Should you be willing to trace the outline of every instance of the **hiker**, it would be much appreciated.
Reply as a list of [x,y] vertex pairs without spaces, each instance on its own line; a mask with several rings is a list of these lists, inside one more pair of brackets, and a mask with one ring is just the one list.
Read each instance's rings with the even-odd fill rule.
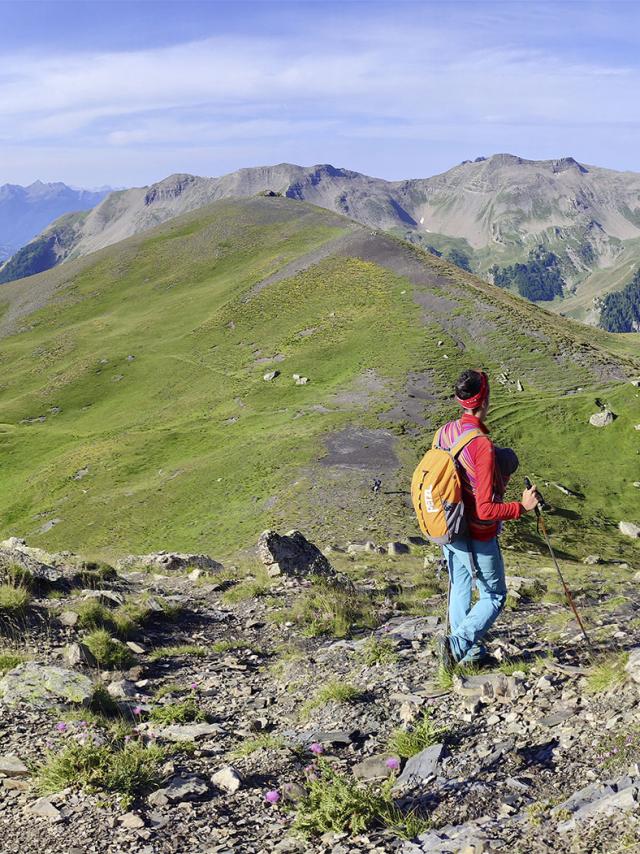
[[[450,450],[464,434],[473,431],[475,435],[457,455],[466,523],[456,535],[442,546],[450,582],[449,618],[451,632],[438,641],[441,666],[450,673],[457,662],[478,663],[489,655],[481,642],[502,610],[506,600],[506,585],[503,559],[497,537],[502,522],[519,518],[526,511],[534,510],[538,502],[535,485],[523,492],[521,501],[503,502],[503,495],[509,478],[517,466],[517,457],[511,449],[499,449],[500,466],[496,459],[496,451],[485,422],[489,408],[489,383],[486,373],[468,369],[460,375],[455,387],[456,402],[464,409],[462,417],[443,426],[434,438],[434,447]],[[475,575],[480,599],[471,607],[472,588]]]

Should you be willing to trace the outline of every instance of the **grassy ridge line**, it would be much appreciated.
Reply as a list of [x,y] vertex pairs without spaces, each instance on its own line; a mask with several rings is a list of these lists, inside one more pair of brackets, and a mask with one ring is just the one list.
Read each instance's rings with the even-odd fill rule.
[[[433,373],[434,403],[424,404],[431,421],[443,420],[450,408],[446,397],[457,372],[470,363],[486,365],[494,374],[507,363],[528,387],[593,385],[594,371],[586,365],[558,365],[553,356],[559,340],[575,347],[571,324],[383,235],[396,254],[384,251],[385,263],[400,270],[403,252],[418,258],[428,273],[425,291],[455,300],[453,316],[428,313],[427,321],[413,299],[411,283],[393,270],[358,258],[332,257],[277,282],[245,301],[255,284],[297,258],[302,261],[353,223],[307,206],[281,199],[220,204],[120,246],[101,251],[69,281],[65,298],[33,315],[26,331],[0,341],[0,359],[7,369],[0,393],[0,420],[19,426],[0,435],[3,476],[0,480],[0,522],[3,533],[27,535],[49,547],[116,552],[162,548],[203,549],[223,557],[250,543],[261,528],[298,526],[326,540],[354,537],[366,523],[379,539],[416,532],[402,497],[388,495],[373,502],[369,484],[375,470],[318,465],[326,453],[324,439],[349,424],[389,431],[401,467],[385,476],[385,488],[402,490],[428,431],[401,414],[381,423],[379,416],[407,398],[407,376],[413,371]],[[529,469],[562,477],[538,451],[541,429],[553,429],[553,401],[548,401],[530,433],[506,416],[498,420],[499,439],[512,437]],[[336,393],[351,392],[366,371],[384,381],[368,403],[336,403]],[[497,387],[494,404],[523,413],[523,396]],[[624,495],[611,509],[594,498],[592,512],[608,516],[626,511],[628,500]],[[495,331],[478,336],[473,325],[486,312],[495,323]],[[617,361],[605,349],[585,352],[606,367]],[[542,324],[552,340],[547,343],[528,334]],[[296,386],[290,377],[295,372],[311,377],[309,386]],[[261,375],[276,367],[283,375],[267,384]],[[60,520],[51,530],[37,534],[43,522]],[[277,354],[285,356],[282,362],[257,362]],[[18,423],[44,413],[46,422]],[[435,342],[446,340],[447,361]],[[441,324],[459,321],[450,335]]]

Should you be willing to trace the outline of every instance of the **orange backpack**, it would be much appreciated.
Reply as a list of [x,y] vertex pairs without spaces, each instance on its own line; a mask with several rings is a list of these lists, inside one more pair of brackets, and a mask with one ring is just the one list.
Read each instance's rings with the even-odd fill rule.
[[413,504],[421,530],[431,542],[441,545],[449,543],[463,530],[464,508],[462,497],[462,486],[457,459],[462,450],[474,439],[485,434],[479,428],[471,428],[463,433],[449,450],[439,446],[438,439],[441,431],[436,432],[432,446],[423,457],[413,474],[411,486],[411,495]]

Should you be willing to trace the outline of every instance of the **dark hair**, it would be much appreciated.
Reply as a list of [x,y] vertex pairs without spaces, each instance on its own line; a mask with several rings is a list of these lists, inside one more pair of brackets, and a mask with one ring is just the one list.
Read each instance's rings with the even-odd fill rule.
[[482,377],[481,373],[472,369],[468,369],[461,373],[456,383],[454,391],[457,398],[464,400],[471,398],[479,392],[481,387]]

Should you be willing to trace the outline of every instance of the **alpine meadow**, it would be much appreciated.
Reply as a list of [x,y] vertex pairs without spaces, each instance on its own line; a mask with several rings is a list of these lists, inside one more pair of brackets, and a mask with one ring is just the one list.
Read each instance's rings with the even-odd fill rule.
[[591,0],[126,0],[0,0],[0,709],[0,854],[640,854],[640,172],[638,128],[640,4]]

